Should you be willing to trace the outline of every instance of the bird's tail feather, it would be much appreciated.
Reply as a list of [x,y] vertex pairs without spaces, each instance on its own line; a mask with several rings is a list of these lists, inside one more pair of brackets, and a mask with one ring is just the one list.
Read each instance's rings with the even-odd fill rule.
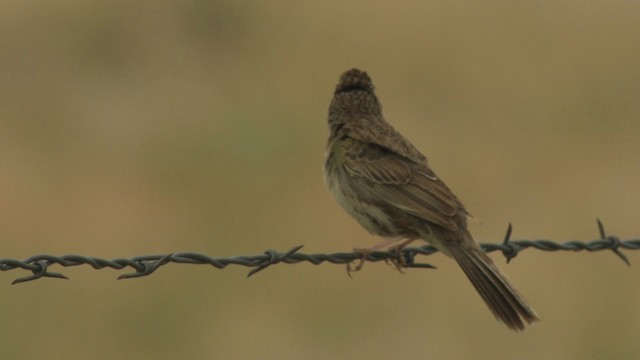
[[513,330],[523,330],[525,327],[523,320],[529,323],[539,320],[538,316],[535,311],[528,305],[526,301],[510,284],[507,278],[493,262],[491,258],[478,247],[468,248],[464,248],[457,246],[447,246],[447,250],[460,266],[473,285],[496,318],[504,323]]

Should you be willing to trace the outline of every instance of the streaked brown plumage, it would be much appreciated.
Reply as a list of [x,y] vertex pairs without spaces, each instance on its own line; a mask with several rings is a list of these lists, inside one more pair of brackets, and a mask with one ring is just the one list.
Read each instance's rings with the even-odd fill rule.
[[467,229],[467,219],[468,213],[461,202],[429,167],[427,160],[414,146],[385,121],[370,78],[367,73],[354,68],[343,74],[335,90],[329,113],[330,134],[327,146],[325,165],[325,175],[328,186],[340,205],[368,231],[380,236],[402,240],[425,239],[445,254],[455,259],[494,315],[511,329],[522,330],[526,324],[538,320],[537,314],[509,283],[507,278],[481,249]]

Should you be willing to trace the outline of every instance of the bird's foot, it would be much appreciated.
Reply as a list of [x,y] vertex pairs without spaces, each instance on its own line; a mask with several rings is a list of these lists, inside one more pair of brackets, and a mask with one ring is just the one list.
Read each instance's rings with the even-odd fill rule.
[[409,267],[409,264],[407,262],[407,258],[403,255],[402,250],[415,240],[411,239],[402,242],[402,243],[396,246],[389,248],[388,252],[394,254],[395,256],[385,260],[386,263],[392,266],[401,273],[404,274],[403,268]]
[[385,260],[385,263],[391,266],[402,274],[404,274],[404,271],[402,269],[407,267],[407,264],[403,255],[402,254],[402,250],[404,246],[400,245],[399,246],[393,247],[388,250],[388,252],[394,254],[395,256]]
[[354,267],[352,262],[347,263],[346,266],[347,274],[351,277],[351,273],[354,272],[360,271],[364,265],[366,261],[366,259],[371,252],[375,251],[375,249],[369,248],[355,248],[354,247],[353,252],[361,256]]
[[[373,252],[402,240],[397,238],[393,239],[387,239],[369,248],[357,248],[353,249],[353,252],[360,255],[360,258],[355,266],[350,262],[346,267],[348,275],[351,277],[351,273],[361,270],[369,255]],[[386,263],[392,266],[401,273],[404,273],[401,269],[409,267],[406,260],[401,251],[414,240],[410,239],[411,240],[404,240],[403,242],[396,246],[389,248],[388,252],[396,255],[385,260]]]

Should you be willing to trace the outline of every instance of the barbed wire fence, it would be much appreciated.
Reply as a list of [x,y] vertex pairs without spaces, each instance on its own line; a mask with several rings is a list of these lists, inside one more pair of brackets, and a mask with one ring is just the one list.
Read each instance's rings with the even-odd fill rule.
[[[12,285],[47,277],[51,278],[68,279],[64,274],[50,271],[52,264],[66,267],[88,265],[95,269],[111,268],[118,270],[131,267],[135,272],[120,275],[117,280],[135,278],[151,275],[160,267],[170,263],[183,264],[210,265],[218,269],[223,269],[230,265],[240,265],[252,268],[248,273],[248,277],[270,266],[281,263],[292,264],[307,262],[317,265],[327,262],[334,264],[348,264],[361,260],[373,262],[389,261],[407,268],[436,268],[430,264],[416,262],[416,255],[430,255],[439,251],[432,246],[428,245],[416,248],[405,248],[399,253],[392,251],[377,251],[370,253],[363,259],[362,254],[357,252],[325,254],[305,254],[298,251],[304,246],[300,245],[285,252],[267,250],[263,254],[251,256],[238,256],[222,258],[213,258],[203,254],[188,252],[140,256],[129,258],[104,259],[96,257],[73,255],[56,256],[52,255],[35,255],[24,260],[0,259],[0,271],[6,271],[16,269],[23,269],[31,272],[31,275],[13,280]],[[513,227],[509,224],[504,240],[501,244],[489,243],[481,243],[483,250],[487,252],[501,251],[508,262],[517,256],[520,252],[530,248],[545,251],[584,251],[588,252],[610,250],[629,266],[630,262],[620,249],[631,250],[640,250],[640,239],[621,240],[616,236],[607,235],[601,221],[597,220],[600,238],[591,242],[571,241],[560,243],[549,240],[510,240]]]

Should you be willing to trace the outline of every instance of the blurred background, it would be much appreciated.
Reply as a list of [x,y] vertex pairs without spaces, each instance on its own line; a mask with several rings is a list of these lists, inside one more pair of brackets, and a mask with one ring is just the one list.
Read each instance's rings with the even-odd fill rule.
[[[640,206],[640,3],[629,1],[412,2],[182,1],[4,1],[0,2],[0,257],[22,259],[38,254],[80,254],[108,258],[190,251],[221,257],[261,254],[265,249],[287,250],[302,243],[308,253],[347,251],[379,242],[344,213],[324,187],[322,172],[328,105],[340,73],[355,66],[371,74],[388,120],[430,158],[431,165],[462,200],[477,220],[470,226],[480,242],[500,242],[510,221],[514,226],[513,239],[590,240],[598,238],[595,218],[601,218],[610,234],[638,239]],[[147,278],[115,281],[120,271],[55,267],[72,280],[44,279],[10,287],[11,280],[28,274],[18,269],[0,274],[0,358],[133,359],[259,358],[266,359],[389,358],[469,359],[636,359],[639,352],[640,314],[640,253],[626,251],[633,266],[629,268],[612,253],[549,253],[529,249],[507,265],[499,253],[492,256],[543,318],[524,333],[514,333],[497,323],[454,262],[440,254],[418,259],[437,265],[438,270],[410,269],[403,275],[382,263],[368,264],[350,279],[341,265],[277,265],[247,280],[247,268],[169,265]]]

